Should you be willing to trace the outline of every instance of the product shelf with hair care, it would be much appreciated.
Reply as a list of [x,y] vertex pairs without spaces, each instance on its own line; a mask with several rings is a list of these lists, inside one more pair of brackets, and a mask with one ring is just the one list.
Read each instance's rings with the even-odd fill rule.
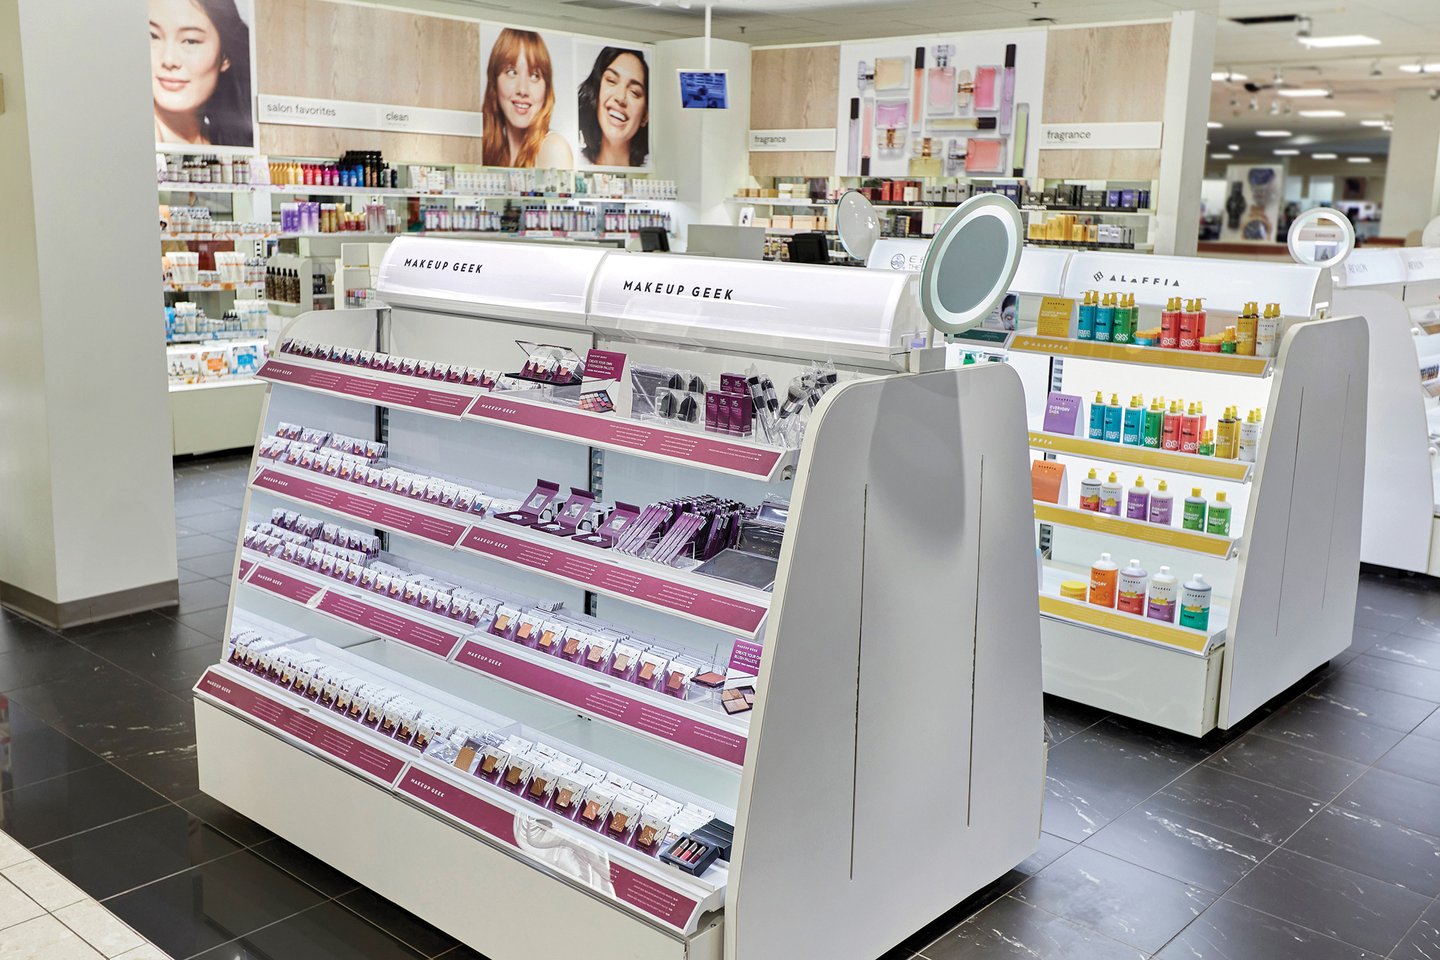
[[[1360,316],[1312,319],[1331,299],[1329,274],[1317,268],[1254,262],[1076,253],[1046,286],[1020,286],[1022,327],[1007,339],[1009,358],[1026,384],[1032,456],[1063,465],[1070,499],[1035,503],[1037,540],[1044,552],[1041,612],[1046,692],[1193,735],[1233,725],[1349,645],[1356,593],[1354,574],[1359,554],[1359,505],[1364,467],[1367,332]],[[1133,558],[1148,575],[1145,617],[1095,605],[1075,591],[1104,552],[1124,570]],[[1067,336],[1044,336],[1023,321],[1040,313],[1023,302],[1038,295],[1066,297],[1074,304]],[[1121,516],[1106,515],[1074,495],[1093,469],[1098,484],[1114,473],[1127,492]],[[1107,306],[1127,312],[1118,327],[1133,343],[1115,344],[1116,319],[1109,319],[1110,342],[1094,338]],[[1105,433],[1105,415],[1118,405],[1122,411],[1120,438]],[[1267,303],[1274,331],[1259,339]],[[1132,293],[1138,313],[1132,332],[1128,311]],[[1137,438],[1132,410],[1145,417]]]
[[[194,689],[200,789],[489,957],[525,956],[541,927],[554,942],[592,943],[603,960],[718,960],[730,956],[881,954],[1033,853],[1045,793],[1037,558],[1024,486],[1023,389],[1013,368],[996,362],[910,375],[909,333],[925,322],[902,274],[730,261],[558,245],[541,258],[512,243],[401,236],[387,246],[372,288],[384,308],[307,311],[287,327],[261,383],[267,400],[244,506],[248,521],[227,616],[228,642]],[[894,843],[888,824],[930,817],[932,795],[897,798],[890,789],[803,792],[834,777],[839,756],[861,784],[882,784],[888,766],[923,767],[944,796],[973,796],[971,817],[952,818],[920,846]],[[957,497],[941,539],[933,515],[908,509],[940,488]],[[410,878],[440,875],[468,897],[445,899]],[[636,290],[638,278],[685,293],[685,302]],[[879,754],[859,747],[898,729],[906,736]],[[347,250],[341,275],[349,288],[360,258]],[[757,296],[768,319],[763,332],[752,325]],[[956,439],[938,458],[931,437]],[[302,800],[325,795],[323,816]],[[869,851],[851,865],[851,839]]]

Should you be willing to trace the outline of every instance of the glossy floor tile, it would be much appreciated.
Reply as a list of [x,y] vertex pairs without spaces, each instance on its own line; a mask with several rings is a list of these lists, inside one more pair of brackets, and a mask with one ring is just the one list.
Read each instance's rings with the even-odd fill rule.
[[[1196,741],[1054,697],[1044,698],[1050,748],[1043,831],[1031,856],[875,960],[1440,960],[1440,581],[1365,571],[1351,648],[1236,727]],[[246,461],[217,457],[176,466],[182,604],[175,608],[57,632],[0,611],[0,738],[9,735],[9,764],[0,763],[0,829],[14,831],[19,843],[0,834],[0,958],[8,928],[90,960],[145,935],[157,941],[117,954],[129,960],[202,957],[206,960],[486,960],[484,956],[198,790],[190,686],[221,648]],[[75,922],[57,930],[43,905],[7,877],[16,867],[38,896]],[[91,893],[120,919],[108,921],[89,906]]]

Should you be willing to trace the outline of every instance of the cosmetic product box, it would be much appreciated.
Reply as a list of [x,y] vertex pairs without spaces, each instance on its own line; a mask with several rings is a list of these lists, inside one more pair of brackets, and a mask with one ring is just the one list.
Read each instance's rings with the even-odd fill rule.
[[683,835],[660,854],[660,859],[692,875],[700,876],[718,859],[729,861],[733,847],[734,826],[718,819],[713,819],[702,827]]
[[550,481],[539,479],[534,489],[525,499],[519,510],[498,514],[497,519],[525,526],[532,526],[542,521],[545,511],[549,509],[559,496],[559,485]]

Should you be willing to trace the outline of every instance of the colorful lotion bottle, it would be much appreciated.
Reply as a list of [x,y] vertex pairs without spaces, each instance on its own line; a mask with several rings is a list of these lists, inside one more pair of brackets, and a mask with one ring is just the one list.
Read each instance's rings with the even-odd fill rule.
[[1215,457],[1225,459],[1235,459],[1237,455],[1237,437],[1238,420],[1235,407],[1231,406],[1224,409],[1224,413],[1217,423],[1215,438]]
[[1179,589],[1178,579],[1172,574],[1170,566],[1161,566],[1158,571],[1150,580],[1146,617],[1170,623],[1174,623],[1176,615],[1176,606]]
[[1198,403],[1191,403],[1181,421],[1180,442],[1180,450],[1184,453],[1194,454],[1198,452],[1198,446],[1203,427],[1203,417],[1198,411]]
[[1176,349],[1179,345],[1180,326],[1182,314],[1181,297],[1169,297],[1166,306],[1161,315],[1161,320],[1159,346],[1163,348]]
[[1123,414],[1122,433],[1122,444],[1137,446],[1142,446],[1145,415],[1146,411],[1143,405],[1143,398],[1139,395],[1133,395]]
[[1203,575],[1197,573],[1181,587],[1179,618],[1180,626],[1205,631],[1208,627],[1212,590],[1211,586],[1205,582]]
[[1120,405],[1117,394],[1112,394],[1109,404],[1105,408],[1103,428],[1103,441],[1119,443],[1122,437],[1124,408]]
[[1094,340],[1101,342],[1111,342],[1112,338],[1115,309],[1116,294],[1108,293],[1105,294],[1097,311],[1094,332]]
[[1141,616],[1145,616],[1145,604],[1147,589],[1147,573],[1137,559],[1131,559],[1126,567],[1119,571],[1117,579],[1117,590],[1116,609],[1120,612]]
[[1081,480],[1079,509],[1099,513],[1101,497],[1101,485],[1095,469],[1091,468],[1087,477]]
[[1169,491],[1165,480],[1161,480],[1155,492],[1151,494],[1149,501],[1148,522],[1169,527],[1172,523],[1174,497]]
[[1215,454],[1216,445],[1213,431],[1205,430],[1202,434],[1197,449],[1198,456],[1213,457]]
[[1162,420],[1162,450],[1177,451],[1181,449],[1181,434],[1183,423],[1183,417],[1180,400],[1172,400],[1169,409],[1165,414]]
[[1194,299],[1185,302],[1185,307],[1180,318],[1179,341],[1179,349],[1185,350],[1198,351],[1200,337],[1204,335],[1204,315],[1201,299]]
[[1226,500],[1226,494],[1222,491],[1217,491],[1214,500],[1209,504],[1206,522],[1206,532],[1218,536],[1229,536],[1231,527],[1232,507]]
[[1142,431],[1142,446],[1152,449],[1159,449],[1161,445],[1163,429],[1164,411],[1162,398],[1154,398],[1144,416]]
[[1204,531],[1206,523],[1206,515],[1208,503],[1202,494],[1200,487],[1193,487],[1191,496],[1185,499],[1182,516],[1182,527],[1187,530]]
[[1077,339],[1084,340],[1094,340],[1096,318],[1099,296],[1098,291],[1088,291],[1083,294],[1082,302],[1078,309]]
[[1146,521],[1148,517],[1150,494],[1144,485],[1143,476],[1137,476],[1134,485],[1128,489],[1126,501],[1126,517],[1133,520]]
[[1237,319],[1236,330],[1236,351],[1237,355],[1252,356],[1256,355],[1257,335],[1257,327],[1259,319],[1258,302],[1251,301],[1246,303],[1242,312]]
[[1116,295],[1117,300],[1112,327],[1112,342],[1126,344],[1132,343],[1134,338],[1134,325],[1127,297]]
[[1087,437],[1092,440],[1104,440],[1104,425],[1106,406],[1103,399],[1103,394],[1097,391],[1094,401],[1091,405]]
[[1112,472],[1107,481],[1100,485],[1100,500],[1099,513],[1115,516],[1121,516],[1123,487],[1119,481],[1116,473]]
[[1252,410],[1247,417],[1246,421],[1239,424],[1237,450],[1239,460],[1245,462],[1256,462],[1261,433],[1261,422],[1258,410]]
[[1112,561],[1110,553],[1102,553],[1100,559],[1093,564],[1091,569],[1089,593],[1089,603],[1110,608],[1115,606],[1118,575],[1118,565]]
[[1280,304],[1272,303],[1266,306],[1264,314],[1257,322],[1256,353],[1257,357],[1274,358],[1277,354],[1281,323]]

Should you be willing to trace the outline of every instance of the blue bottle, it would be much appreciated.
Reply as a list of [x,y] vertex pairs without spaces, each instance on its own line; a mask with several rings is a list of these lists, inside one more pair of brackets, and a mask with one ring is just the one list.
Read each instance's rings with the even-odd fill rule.
[[1106,294],[1096,312],[1094,327],[1094,340],[1100,342],[1110,342],[1112,338],[1115,310],[1115,294]]
[[1078,309],[1078,317],[1077,338],[1081,340],[1093,340],[1095,336],[1095,325],[1099,296],[1098,291],[1088,291],[1083,294],[1082,303]]
[[1122,443],[1126,445],[1143,446],[1145,411],[1142,396],[1136,395],[1131,398],[1130,404],[1123,413]]
[[1103,434],[1103,440],[1107,442],[1120,443],[1122,438],[1124,408],[1120,405],[1117,394],[1112,394],[1109,404],[1104,407]]
[[1104,440],[1104,425],[1106,406],[1101,393],[1097,391],[1095,398],[1090,408],[1087,438],[1093,440]]

